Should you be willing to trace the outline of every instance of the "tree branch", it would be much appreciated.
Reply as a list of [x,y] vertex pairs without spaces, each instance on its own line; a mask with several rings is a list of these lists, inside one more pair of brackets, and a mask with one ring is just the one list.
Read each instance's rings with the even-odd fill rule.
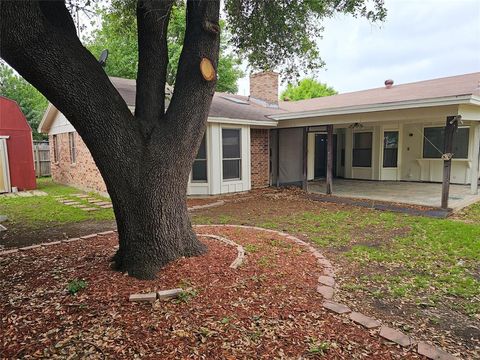
[[219,22],[220,0],[187,0],[187,23],[184,44],[179,62],[173,97],[167,112],[167,122],[172,132],[180,129],[186,135],[178,139],[178,145],[183,145],[191,148],[193,158],[202,138],[215,89],[216,79],[209,81],[205,80],[200,70],[200,63],[204,57],[210,61],[217,72],[220,39],[219,32]]
[[28,81],[47,97],[50,102],[66,116],[81,136],[94,156],[122,156],[111,151],[113,144],[103,141],[111,134],[112,128],[128,144],[132,144],[129,134],[134,126],[133,116],[122,98],[111,83],[101,66],[89,51],[83,47],[76,33],[74,23],[63,1],[0,1],[0,56],[4,59]]
[[165,108],[165,85],[166,81],[168,60],[167,31],[170,15],[174,0],[138,0],[137,7],[138,45],[139,57],[137,79],[136,101],[135,116],[144,123],[157,121],[164,116]]

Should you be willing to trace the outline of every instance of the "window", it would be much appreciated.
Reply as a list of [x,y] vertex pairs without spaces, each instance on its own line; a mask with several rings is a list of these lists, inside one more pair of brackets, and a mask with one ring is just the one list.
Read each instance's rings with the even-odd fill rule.
[[53,143],[53,157],[54,163],[58,163],[59,161],[59,148],[58,135],[53,135],[53,139],[52,137]]
[[76,145],[75,132],[70,132],[68,133],[69,137],[69,142],[70,156],[70,160],[72,164],[75,164],[76,162]]
[[204,135],[199,149],[196,157],[193,164],[192,171],[192,181],[201,182],[207,182],[207,171],[206,140],[206,136]]
[[[423,158],[441,158],[444,150],[444,135],[445,130],[444,127],[431,127],[429,128],[424,128],[423,154]],[[453,150],[454,158],[460,159],[464,159],[468,158],[469,134],[469,128],[460,128],[454,133],[453,142]]]
[[397,168],[398,145],[398,141],[399,135],[398,131],[384,131],[384,139],[383,162],[383,168]]
[[354,133],[353,156],[352,166],[356,167],[371,167],[372,159],[372,132],[363,132],[361,133]]
[[240,129],[222,129],[222,145],[223,167],[223,180],[237,179],[241,179],[241,166]]

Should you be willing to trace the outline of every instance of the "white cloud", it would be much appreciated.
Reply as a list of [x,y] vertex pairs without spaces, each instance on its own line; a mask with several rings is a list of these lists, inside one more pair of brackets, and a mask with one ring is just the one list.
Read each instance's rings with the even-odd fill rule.
[[[386,0],[388,13],[386,21],[381,24],[372,24],[364,19],[341,15],[326,21],[323,39],[318,40],[322,56],[326,63],[326,68],[320,71],[317,77],[320,81],[325,82],[342,92],[352,91],[383,86],[384,79],[393,78],[396,84],[480,71],[480,0],[425,0],[421,1],[407,0]],[[248,94],[248,79],[242,79],[240,85],[240,94]]]

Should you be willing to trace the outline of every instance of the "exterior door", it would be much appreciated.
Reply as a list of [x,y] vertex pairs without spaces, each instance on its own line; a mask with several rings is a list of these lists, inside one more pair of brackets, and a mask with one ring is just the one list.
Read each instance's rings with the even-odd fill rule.
[[398,180],[398,164],[399,150],[398,152],[399,144],[399,130],[385,130],[383,133],[383,141],[382,152],[383,150],[382,158],[381,179],[394,181]]
[[[327,160],[327,134],[315,134],[315,149],[314,172],[314,178],[326,178]],[[334,134],[333,155],[333,176],[336,176],[336,164],[337,160],[336,151],[337,136],[338,135]]]
[[8,159],[6,143],[6,139],[4,139],[0,138],[0,193],[10,192],[10,185],[9,172]]

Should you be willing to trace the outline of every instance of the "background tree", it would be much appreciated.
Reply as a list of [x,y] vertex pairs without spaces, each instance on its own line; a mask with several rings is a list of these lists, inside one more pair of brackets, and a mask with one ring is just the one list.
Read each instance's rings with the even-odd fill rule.
[[[85,40],[87,47],[97,58],[104,49],[109,49],[109,58],[106,64],[106,71],[108,75],[132,79],[136,77],[138,57],[137,34],[137,29],[135,13],[131,11],[125,11],[125,4],[121,2],[114,2],[111,7],[99,11],[101,18],[101,27],[93,31],[91,35]],[[171,11],[167,34],[169,61],[167,69],[167,82],[172,85],[174,84],[178,63],[183,45],[186,23],[185,2],[179,2],[174,4]],[[227,52],[228,33],[221,31],[220,50],[216,91],[234,93],[238,91],[237,81],[244,75],[240,68],[241,59]],[[221,30],[225,30],[225,21],[220,21]]]
[[338,93],[331,87],[326,84],[321,83],[312,78],[301,79],[296,85],[289,83],[286,89],[282,92],[281,97],[282,100],[291,100],[293,101],[321,97],[330,96]]
[[37,90],[20,76],[17,75],[8,65],[0,62],[0,95],[16,101],[19,105],[32,129],[33,140],[42,140],[46,138],[45,135],[38,133],[37,129],[48,104],[47,99]]
[[[153,278],[158,270],[167,263],[180,257],[200,255],[205,251],[204,245],[197,239],[190,222],[186,204],[186,191],[191,167],[205,130],[216,81],[200,71],[200,64],[211,64],[213,70],[218,72],[218,56],[220,48],[220,0],[187,0],[185,35],[177,69],[174,92],[169,107],[165,110],[165,85],[168,73],[168,26],[174,0],[115,0],[128,13],[137,12],[138,54],[136,103],[135,114],[131,112],[97,60],[82,44],[76,33],[75,25],[64,1],[45,0],[41,1],[0,1],[0,56],[49,99],[52,104],[68,118],[86,144],[104,180],[113,204],[119,236],[119,248],[113,260],[116,268],[139,278]],[[233,43],[248,56],[254,66],[262,68],[273,68],[288,62],[290,57],[308,58],[306,64],[311,64],[314,43],[307,40],[316,35],[311,29],[319,29],[319,25],[311,25],[326,15],[341,12],[363,15],[371,19],[380,19],[384,13],[382,0],[297,0],[293,1],[225,0],[227,22],[231,30]],[[373,4],[376,10],[371,12],[367,8]]]

